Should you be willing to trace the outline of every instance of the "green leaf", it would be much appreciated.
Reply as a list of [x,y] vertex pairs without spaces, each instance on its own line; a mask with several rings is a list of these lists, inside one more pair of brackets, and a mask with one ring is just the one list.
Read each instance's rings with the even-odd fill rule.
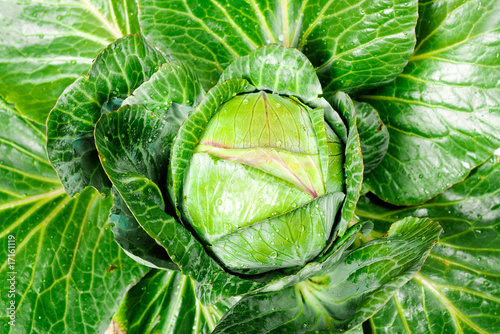
[[330,93],[339,90],[355,90],[376,86],[391,80],[402,71],[415,45],[415,27],[417,16],[417,2],[413,0],[398,0],[382,1],[370,0],[349,2],[327,1],[305,1],[291,0],[278,2],[262,0],[237,1],[219,0],[204,1],[196,0],[140,0],[141,11],[140,20],[144,33],[154,44],[180,60],[189,61],[201,78],[205,89],[213,86],[222,71],[234,60],[262,46],[269,44],[280,44],[286,47],[296,47],[309,58],[320,75],[323,84]]
[[162,65],[158,71],[146,82],[133,92],[133,94],[123,101],[123,105],[131,105],[136,104],[145,106],[150,111],[168,110],[173,103],[193,107],[199,104],[205,94],[198,79],[191,69],[183,62],[173,61]]
[[64,89],[78,77],[86,72],[101,49],[116,39],[128,34],[139,32],[137,3],[132,0],[109,1],[89,0],[71,0],[63,2],[54,0],[34,1],[5,0],[0,2],[0,29],[2,33],[0,38],[0,94],[8,101],[15,104],[20,113],[40,124],[44,124],[49,112]]
[[415,52],[404,72],[393,82],[369,95],[361,96],[363,100],[369,102],[379,113],[382,120],[388,128],[391,138],[386,156],[366,181],[373,192],[383,200],[394,204],[409,205],[421,203],[464,179],[474,167],[485,161],[500,144],[499,128],[500,124],[500,84],[498,80],[500,69],[498,46],[500,42],[500,8],[497,0],[476,2],[455,0],[446,2],[425,1],[420,4],[420,19],[417,29],[418,42]]
[[297,272],[293,273],[289,273],[285,276],[279,277],[269,284],[258,291],[264,292],[271,291],[277,291],[289,287],[306,280],[313,276],[321,274],[333,267],[342,257],[344,253],[354,242],[358,234],[358,233],[367,234],[371,228],[371,223],[358,223],[347,229],[343,236],[336,238],[334,246],[329,252],[327,256],[321,256],[306,265]]
[[165,197],[161,185],[166,183],[165,168],[162,176],[154,169],[158,166],[164,166],[169,151],[165,147],[177,132],[178,125],[172,124],[165,120],[165,115],[156,115],[140,106],[125,106],[116,111],[105,114],[96,125],[96,142],[104,169],[134,216],[145,231],[167,250],[170,257],[179,267],[184,275],[191,276],[197,283],[197,295],[203,304],[212,304],[223,296],[227,297],[245,293],[263,284],[245,280],[227,273],[206,253],[203,247],[189,231],[172,217],[173,209],[165,206]]
[[466,180],[454,186],[430,201],[418,206],[396,208],[379,206],[369,202],[367,198],[359,203],[357,214],[362,220],[368,219],[375,222],[375,226],[383,233],[384,227],[392,221],[408,216],[428,217],[439,221],[444,231],[437,245],[435,246],[421,270],[410,283],[402,287],[387,306],[373,318],[372,325],[377,333],[425,332],[476,333],[494,333],[500,328],[498,313],[500,302],[500,188],[500,158],[497,156],[472,172]]
[[[363,175],[363,164],[359,136],[356,124],[356,112],[352,101],[348,95],[341,92],[339,92],[326,98],[329,102],[335,111],[336,109],[342,116],[348,126],[348,138],[345,150],[344,175],[346,184],[346,198],[342,207],[340,220],[335,228],[337,234],[342,236],[354,215],[354,210],[359,197]],[[330,125],[334,122],[331,114],[325,114],[325,119]]]
[[45,143],[45,136],[44,131],[30,122],[14,114],[15,110],[11,109],[4,101],[0,99],[0,203],[5,205],[12,202],[35,196],[41,196],[39,200],[44,199],[42,194],[54,192],[54,196],[61,194],[61,186],[56,174],[46,158]]
[[156,243],[154,239],[149,236],[142,228],[128,208],[118,192],[114,187],[112,191],[114,198],[114,203],[110,213],[109,221],[112,225],[111,229],[114,235],[116,241],[125,252],[129,256],[138,262],[149,267],[166,269],[179,270],[177,266],[171,261],[165,249]]
[[214,329],[216,324],[227,310],[229,303],[225,301],[211,306],[204,306],[196,299],[193,281],[188,277],[174,271],[152,270],[137,284],[127,293],[114,317],[114,319],[127,334],[172,333],[182,334],[187,333],[209,333]]
[[326,330],[345,331],[356,327],[379,310],[399,287],[406,283],[419,269],[437,240],[441,230],[438,224],[427,219],[407,218],[394,224],[385,238],[372,241],[349,253],[330,270],[323,275],[312,277],[292,287],[273,292],[255,293],[244,296],[221,320],[213,333],[259,333],[282,332],[298,333],[317,330]]
[[249,84],[246,80],[240,79],[230,79],[212,88],[207,94],[196,109],[181,127],[173,145],[169,173],[168,186],[170,196],[176,209],[178,209],[179,204],[180,192],[185,170],[194,150],[198,144],[208,122],[222,104],[237,94],[253,91],[255,88]]
[[[165,205],[164,197],[168,159],[171,143],[181,124],[188,115],[174,108],[169,111],[156,114],[146,110],[141,106],[134,105],[122,107],[119,112],[112,112],[103,116],[99,122],[100,126],[96,130],[96,140],[103,165],[111,180],[120,180],[114,181],[119,199],[115,200],[115,206],[113,210],[112,221],[117,221],[114,230],[118,243],[128,252],[156,266],[172,269],[177,267],[170,259],[164,249],[160,250],[154,238],[146,233],[141,226],[141,221],[137,222],[134,213],[134,207],[130,207],[127,200],[130,195],[129,191],[137,187],[141,193],[141,198],[136,200],[150,201],[162,209],[173,213],[173,208]],[[106,166],[114,166],[108,170]]]
[[[121,296],[127,288],[144,274],[145,270],[122,253],[114,241],[107,219],[113,198],[102,199],[96,190],[88,188],[72,199],[67,196],[57,178],[55,171],[51,170],[44,150],[45,136],[36,126],[14,114],[4,105],[0,105],[0,185],[0,215],[2,223],[0,238],[5,241],[5,245],[0,252],[3,260],[0,266],[0,277],[7,279],[15,276],[15,296],[9,300],[16,302],[15,326],[7,326],[8,318],[5,311],[0,317],[7,333],[42,333],[55,332],[64,333],[103,332],[108,325]],[[7,290],[3,290],[7,301]]]
[[104,191],[110,187],[110,183],[99,162],[94,141],[94,131],[95,125],[101,114],[113,109],[113,105],[129,96],[136,88],[149,79],[168,58],[149,45],[142,35],[138,34],[124,37],[115,42],[102,51],[93,64],[87,76],[81,77],[74,83],[66,89],[51,112],[47,122],[47,143],[49,159],[58,173],[67,193],[71,196],[83,190],[86,186],[91,185],[99,190]]
[[[232,271],[247,274],[256,274],[268,271],[279,266],[285,268],[302,267],[315,258],[320,251],[324,248],[334,224],[337,212],[345,196],[341,191],[319,197],[289,212],[264,220],[238,232],[225,235],[211,242],[210,249],[216,257],[225,263],[230,263]],[[273,236],[276,232],[280,236]]]
[[323,1],[302,1],[300,21],[302,25],[299,40],[298,47],[311,61],[315,67],[325,92],[329,93],[341,90],[348,92],[352,92],[382,85],[393,80],[396,75],[401,73],[412,53],[415,43],[415,27],[417,20],[417,0],[361,1]]
[[364,172],[365,177],[371,173],[378,165],[386,154],[389,143],[389,134],[387,128],[381,120],[376,110],[369,103],[360,103],[353,100],[357,115],[357,128],[359,133],[362,153],[363,158]]
[[296,96],[306,103],[316,98],[322,94],[321,85],[312,65],[309,61],[302,53],[295,49],[281,47],[277,45],[272,45],[260,48],[248,55],[237,59],[226,68],[219,79],[219,83],[223,82],[229,79],[245,79],[258,90],[267,90],[281,95]]

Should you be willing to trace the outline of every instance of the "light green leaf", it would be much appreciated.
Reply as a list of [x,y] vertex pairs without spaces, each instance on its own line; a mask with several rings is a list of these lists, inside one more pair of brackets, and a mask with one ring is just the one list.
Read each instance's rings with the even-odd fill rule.
[[378,165],[382,160],[386,153],[389,143],[389,134],[387,128],[381,120],[375,109],[369,103],[360,103],[353,100],[357,115],[357,128],[359,133],[362,153],[363,158],[364,172],[365,177],[371,173]]
[[359,203],[357,214],[362,220],[368,219],[375,222],[376,228],[383,234],[385,227],[393,221],[406,216],[428,217],[439,222],[443,228],[444,233],[420,271],[410,283],[402,287],[387,306],[373,318],[372,325],[377,333],[423,332],[458,333],[495,333],[500,327],[498,312],[500,308],[500,198],[500,158],[497,156],[472,172],[466,180],[454,186],[430,201],[418,206],[398,208],[380,206],[370,202],[366,197]]
[[168,179],[168,187],[170,196],[177,211],[179,205],[180,192],[185,170],[192,155],[193,151],[198,144],[202,134],[208,122],[222,104],[237,94],[253,91],[255,88],[245,80],[241,79],[230,79],[216,86],[208,92],[195,111],[190,116],[183,125],[179,131],[172,147],[171,160]]
[[142,334],[157,333],[188,334],[211,333],[216,324],[227,310],[230,305],[227,300],[211,306],[203,306],[195,295],[194,284],[191,278],[174,271],[152,270],[137,284],[127,293],[114,317],[114,319],[127,334]]
[[96,122],[102,114],[114,109],[137,88],[151,77],[168,58],[148,44],[141,34],[125,36],[115,42],[102,51],[93,64],[87,76],[81,77],[69,87],[65,91],[58,100],[47,121],[47,142],[48,154],[50,161],[58,173],[67,193],[71,196],[83,190],[86,186],[91,185],[101,191],[109,191],[110,183],[99,162],[94,141],[94,130]]
[[66,333],[103,332],[108,325],[121,296],[127,288],[144,274],[145,270],[122,253],[114,241],[107,219],[113,198],[103,199],[95,189],[87,188],[79,195],[72,199],[67,196],[45,157],[46,153],[44,149],[45,136],[39,129],[0,105],[0,180],[0,219],[1,223],[0,238],[6,242],[1,251],[0,277],[7,279],[15,276],[15,297],[7,299],[7,290],[2,290],[5,294],[3,300],[15,300],[15,326],[8,326],[7,322],[11,320],[4,311],[0,317],[4,333]]
[[14,115],[15,110],[12,109],[0,98],[0,205],[4,205],[36,196],[40,196],[39,200],[44,199],[42,194],[54,192],[54,196],[61,194],[61,185],[55,172],[47,160],[45,146],[45,136],[44,131],[30,122],[20,117]]
[[454,184],[463,180],[473,168],[485,161],[500,145],[500,57],[499,53],[500,33],[500,8],[498,0],[480,1],[425,1],[420,3],[420,19],[417,29],[417,46],[414,54],[404,72],[393,82],[369,95],[360,96],[363,100],[368,102],[378,111],[390,134],[390,142],[386,156],[366,181],[373,192],[383,200],[394,204],[411,205],[420,203],[442,192]]
[[[320,251],[324,248],[335,221],[336,214],[345,196],[342,192],[324,195],[281,215],[264,220],[238,232],[225,235],[211,242],[210,249],[216,257],[225,263],[231,263],[231,271],[247,274],[257,274],[268,271],[277,267],[285,268],[302,267],[315,258]],[[303,225],[302,229],[297,227]]]
[[222,71],[234,60],[262,46],[269,44],[278,44],[288,47],[296,47],[309,58],[320,75],[323,84],[330,93],[339,90],[355,90],[372,87],[388,82],[400,73],[410,56],[415,44],[414,29],[417,17],[416,0],[397,0],[383,1],[369,0],[348,2],[330,1],[311,1],[289,0],[278,1],[258,0],[239,1],[219,0],[141,0],[141,25],[146,36],[159,48],[168,52],[178,59],[191,62],[206,88],[213,86]]
[[49,112],[64,89],[79,76],[85,74],[100,50],[116,39],[128,34],[139,32],[137,3],[133,0],[108,1],[102,0],[68,0],[63,2],[55,0],[35,1],[4,0],[0,2],[0,72],[0,93],[8,102],[15,103],[17,109],[28,118],[44,125]]
[[213,333],[258,333],[285,332],[300,333],[318,330],[327,330],[339,332],[355,328],[379,310],[399,287],[406,283],[419,270],[437,239],[441,231],[438,224],[428,219],[407,218],[394,224],[385,238],[374,240],[346,254],[344,258],[321,276],[315,276],[292,287],[273,292],[255,293],[244,296],[221,320]]
[[312,65],[306,57],[300,52],[292,48],[286,48],[275,45],[260,48],[249,55],[241,57],[229,65],[224,71],[219,79],[219,83],[231,79],[245,79],[258,90],[267,90],[282,95],[294,96],[299,98],[306,103],[316,98],[322,94],[321,85]]
[[319,275],[332,268],[342,257],[346,251],[354,242],[359,233],[366,235],[371,229],[371,223],[360,223],[354,225],[347,229],[343,236],[336,238],[334,246],[329,252],[327,256],[318,257],[316,260],[307,264],[297,272],[293,273],[288,273],[285,277],[280,277],[260,290],[261,292],[276,291],[289,287],[306,280],[313,276]]

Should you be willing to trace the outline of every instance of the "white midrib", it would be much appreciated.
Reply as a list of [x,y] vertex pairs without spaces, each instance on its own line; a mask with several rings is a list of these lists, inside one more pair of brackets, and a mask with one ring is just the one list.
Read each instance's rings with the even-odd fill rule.
[[92,14],[102,22],[107,29],[115,38],[119,38],[123,36],[123,34],[112,24],[107,19],[107,18],[102,15],[92,3],[88,0],[82,0],[82,2],[85,6],[88,10],[89,9]]

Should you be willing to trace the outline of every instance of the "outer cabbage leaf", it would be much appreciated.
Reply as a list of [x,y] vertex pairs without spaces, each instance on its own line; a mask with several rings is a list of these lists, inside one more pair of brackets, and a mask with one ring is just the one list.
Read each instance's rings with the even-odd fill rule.
[[420,19],[417,29],[417,47],[405,70],[395,81],[372,93],[361,97],[375,108],[388,129],[391,137],[387,153],[381,163],[366,180],[373,192],[383,200],[394,204],[409,205],[420,203],[442,192],[454,184],[463,180],[473,168],[485,161],[500,145],[500,56],[499,52],[500,36],[500,6],[498,0],[481,1],[481,2],[455,0],[451,1],[424,1],[419,4]]
[[[107,326],[122,294],[145,273],[145,269],[123,254],[114,241],[107,219],[113,198],[103,199],[96,190],[88,188],[72,199],[66,195],[46,157],[44,132],[26,120],[16,115],[0,100],[0,219],[2,226],[0,237],[6,241],[1,253],[0,277],[6,279],[15,276],[15,326],[7,326],[9,320],[5,312],[0,316],[5,333],[92,332],[103,332]],[[6,242],[10,238],[15,238],[14,247],[9,249]],[[7,290],[2,290],[5,294],[7,298]]]
[[[281,95],[292,95],[297,97],[306,103],[318,98],[322,91],[321,85],[310,61],[300,52],[294,49],[290,48],[281,47],[277,45],[270,45],[259,49],[246,56],[240,57],[228,66],[221,75],[218,82],[220,83],[230,79],[245,79],[258,90],[268,90]],[[276,73],[276,75],[269,75],[269,73]]]
[[425,332],[494,333],[500,328],[498,313],[500,302],[500,240],[500,156],[497,156],[474,170],[466,180],[454,186],[435,198],[419,206],[397,208],[378,205],[365,198],[359,203],[357,213],[361,219],[374,221],[376,229],[382,234],[392,221],[408,216],[428,217],[439,221],[444,230],[443,234],[419,273],[396,293],[393,298],[371,321],[371,325],[377,333]]
[[158,244],[153,238],[146,233],[137,221],[116,189],[112,188],[112,193],[115,200],[110,212],[109,221],[112,225],[111,229],[118,244],[125,252],[127,255],[139,263],[150,267],[155,268],[178,270],[178,268],[170,259],[165,249]]
[[301,333],[319,330],[327,330],[338,332],[353,329],[380,309],[398,288],[404,284],[419,270],[437,239],[441,231],[438,224],[427,219],[407,218],[394,224],[385,238],[374,240],[353,251],[347,253],[342,260],[320,276],[315,276],[292,287],[271,292],[249,294],[243,297],[221,320],[214,333],[277,333],[288,332]]
[[227,300],[211,306],[203,306],[195,295],[194,282],[188,277],[174,271],[151,270],[143,279],[127,292],[117,312],[113,318],[116,325],[128,334],[170,333],[181,334],[191,333],[196,334],[212,332],[216,324],[231,305]]
[[[353,102],[347,94],[339,92],[326,98],[331,106],[341,114],[344,121],[348,126],[349,136],[346,143],[344,169],[346,185],[346,198],[342,207],[340,221],[336,227],[336,233],[342,235],[354,216],[354,210],[360,194],[363,175],[363,164],[359,136],[356,123],[356,114]],[[331,125],[334,121],[333,110],[330,111],[326,110],[325,119]]]
[[118,40],[102,51],[93,64],[87,76],[81,77],[66,89],[51,112],[47,122],[47,145],[49,159],[58,173],[67,193],[71,196],[83,190],[86,186],[91,185],[100,190],[105,191],[110,187],[110,183],[99,162],[94,141],[94,132],[95,124],[102,114],[120,105],[120,101],[132,94],[134,90],[151,77],[168,58],[149,45],[141,34],[124,37]]
[[386,154],[389,143],[389,133],[386,126],[381,120],[376,110],[369,103],[360,103],[354,101],[357,117],[357,128],[359,132],[363,159],[364,173],[364,177],[370,174],[378,165]]
[[63,2],[55,0],[32,1],[5,0],[0,2],[0,56],[0,94],[8,101],[15,104],[20,113],[32,120],[44,125],[48,114],[65,88],[81,75],[85,74],[100,50],[116,39],[128,34],[139,32],[138,11],[136,2],[132,0],[109,1],[95,0],[68,0]]
[[390,81],[403,69],[415,45],[415,27],[417,16],[417,0],[353,1],[301,1],[297,0],[281,1],[252,0],[244,1],[213,0],[209,1],[191,0],[140,0],[140,22],[145,35],[157,46],[181,60],[188,61],[199,73],[205,88],[212,87],[223,70],[233,61],[266,44],[280,44],[287,47],[296,47],[308,57],[317,70],[326,91],[365,89]]
[[173,213],[173,209],[164,199],[164,193],[158,185],[166,184],[166,174],[168,167],[168,155],[171,144],[181,124],[188,115],[184,112],[172,107],[168,112],[155,113],[148,111],[142,106],[123,106],[119,112],[110,112],[98,123],[105,127],[105,134],[103,128],[96,128],[96,141],[102,140],[105,144],[100,147],[101,160],[105,167],[109,165],[114,166],[113,170],[105,169],[111,179],[121,177],[119,184],[115,182],[117,196],[120,200],[115,200],[114,215],[110,217],[118,223],[113,230],[120,245],[130,254],[156,266],[171,269],[178,269],[163,248],[156,243],[155,239],[156,235],[148,235],[143,229],[144,221],[136,220],[137,213],[128,201],[130,197],[130,190],[139,187],[140,197],[145,203],[150,202],[158,206],[164,211]]

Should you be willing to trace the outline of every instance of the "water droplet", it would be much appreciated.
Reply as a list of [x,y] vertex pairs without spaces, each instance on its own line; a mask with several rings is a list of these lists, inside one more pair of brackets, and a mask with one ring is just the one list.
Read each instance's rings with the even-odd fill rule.
[[222,205],[223,202],[222,199],[219,199],[216,201],[217,205]]
[[273,258],[273,259],[277,257],[277,252],[273,251],[273,252],[269,254],[269,257]]

